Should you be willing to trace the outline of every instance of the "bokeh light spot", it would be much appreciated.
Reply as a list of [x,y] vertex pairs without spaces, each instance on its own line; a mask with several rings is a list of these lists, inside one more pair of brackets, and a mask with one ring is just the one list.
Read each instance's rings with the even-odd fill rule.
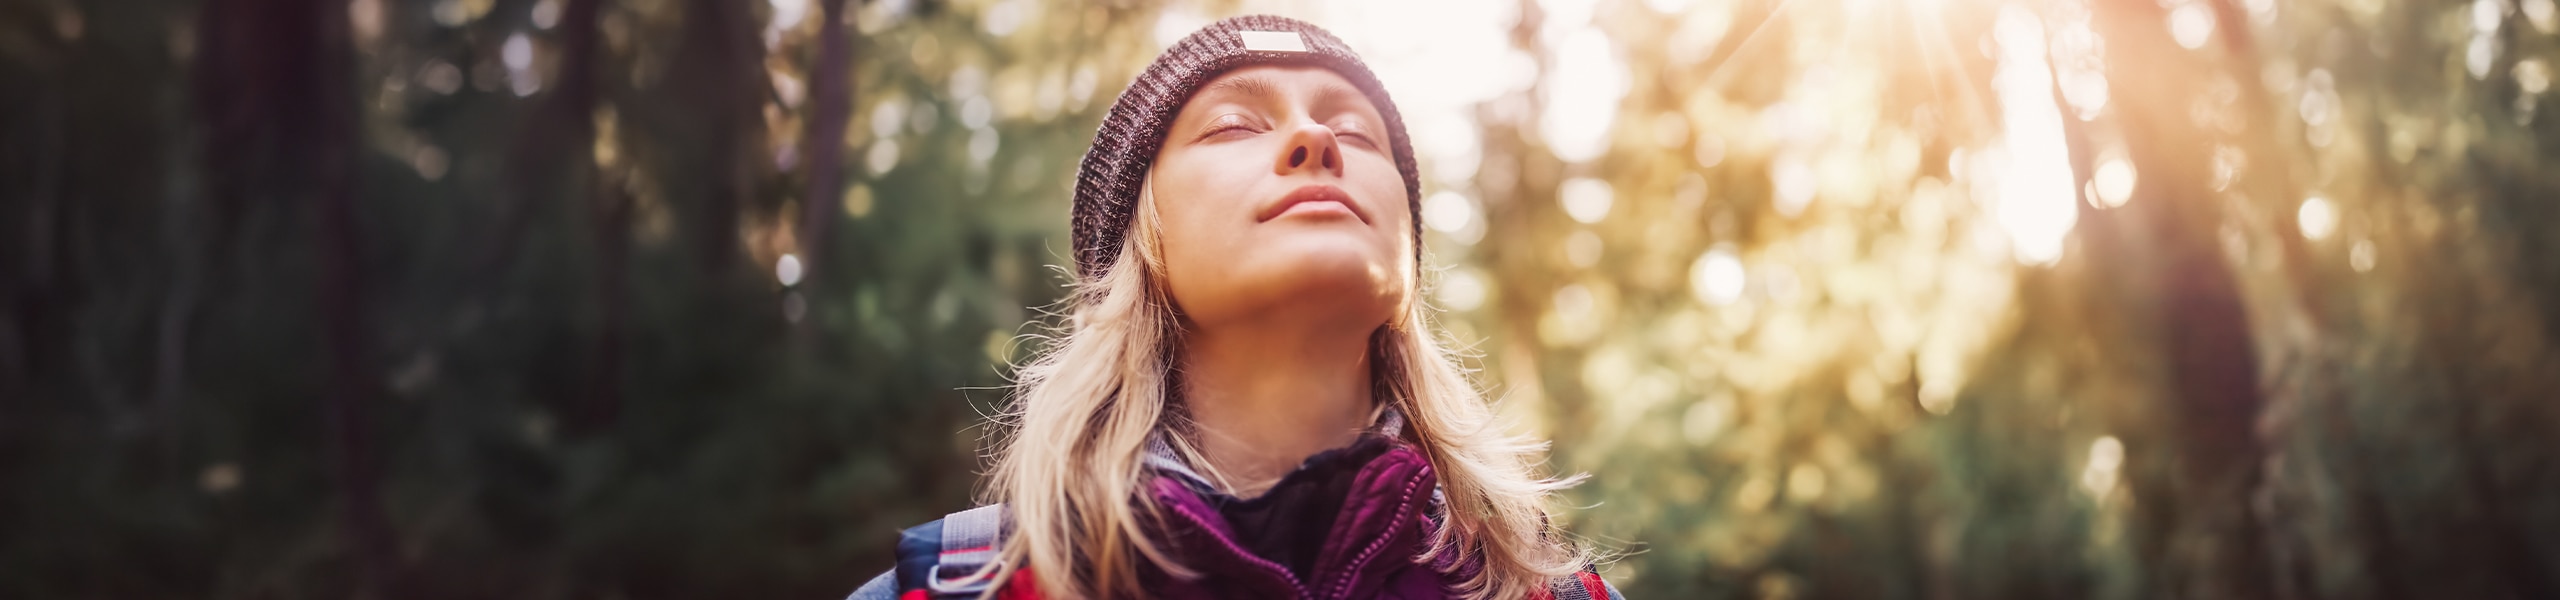
[[2115,488],[2124,456],[2124,447],[2118,439],[2112,436],[2101,436],[2092,442],[2088,451],[2088,457],[2080,477],[2080,486],[2094,497],[2103,498]]
[[2339,216],[2336,208],[2331,201],[2324,197],[2315,195],[2303,201],[2297,210],[2297,222],[2304,237],[2314,241],[2325,239],[2333,233],[2339,222]]
[[793,286],[800,282],[803,276],[803,266],[800,260],[793,254],[784,254],[778,259],[775,269],[777,279],[782,286]]
[[1555,65],[1546,84],[1546,107],[1540,118],[1539,131],[1554,156],[1569,163],[1587,162],[1605,153],[1611,141],[1610,129],[1615,122],[1619,104],[1630,84],[1626,68],[1615,56],[1607,36],[1594,28],[1584,28],[1567,35],[1555,52]]
[[2216,26],[2215,17],[2208,3],[2201,0],[2180,3],[2169,15],[2169,25],[2173,39],[2180,46],[2190,49],[2199,49],[2209,42]]
[[1559,191],[1559,200],[1567,215],[1576,221],[1587,224],[1598,223],[1608,215],[1614,201],[1612,188],[1606,181],[1589,178],[1574,178],[1563,183]]
[[1466,197],[1453,191],[1443,190],[1432,195],[1423,202],[1423,217],[1426,227],[1444,233],[1450,233],[1462,230],[1473,224],[1476,217],[1473,205]]
[[1472,270],[1456,269],[1446,272],[1438,283],[1436,296],[1441,306],[1448,310],[1462,312],[1474,310],[1482,306],[1488,295],[1488,291],[1483,278]]
[[1705,253],[1693,263],[1690,274],[1691,291],[1700,301],[1712,306],[1726,306],[1740,299],[1747,282],[1747,270],[1729,246],[1719,246]]
[[2099,166],[2094,173],[2092,184],[2103,207],[2109,208],[2120,207],[2130,199],[2137,183],[2136,171],[2131,162],[2122,158],[2111,158]]

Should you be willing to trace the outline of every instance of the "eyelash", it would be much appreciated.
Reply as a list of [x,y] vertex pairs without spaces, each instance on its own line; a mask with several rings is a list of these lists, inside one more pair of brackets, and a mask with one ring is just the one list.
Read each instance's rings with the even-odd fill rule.
[[1336,136],[1339,138],[1344,137],[1357,139],[1366,144],[1374,146],[1377,141],[1364,131],[1356,128],[1348,128],[1346,129],[1337,129]]
[[[1215,121],[1204,131],[1197,138],[1204,139],[1231,131],[1238,130],[1251,129],[1250,125],[1238,119],[1222,119]],[[1335,127],[1337,137],[1356,139],[1367,145],[1374,147],[1378,144],[1377,140],[1365,131],[1356,127]]]
[[1208,128],[1199,135],[1197,139],[1206,139],[1213,136],[1236,130],[1248,129],[1250,125],[1239,119],[1233,119],[1223,118],[1212,122]]

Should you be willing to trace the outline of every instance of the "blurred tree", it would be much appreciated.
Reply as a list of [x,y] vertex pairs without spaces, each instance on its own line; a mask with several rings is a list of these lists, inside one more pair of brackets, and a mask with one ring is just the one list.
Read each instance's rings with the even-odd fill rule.
[[1424,165],[1432,301],[1510,415],[1556,441],[1556,467],[1595,474],[1558,517],[1594,544],[1625,551],[1606,571],[1634,597],[2551,597],[2560,565],[2560,464],[2542,433],[2559,423],[2560,255],[2545,105],[2560,23],[2553,1],[1982,0],[1050,3],[1027,0],[0,0],[0,443],[0,597],[835,597],[886,565],[893,531],[966,505],[1006,364],[1030,349],[1060,288],[1069,181],[1102,109],[1161,46],[1216,15],[1279,11],[1327,24],[1368,54],[1409,116]]
[[[4,353],[8,541],[0,545],[0,596],[33,597],[837,595],[884,566],[894,530],[960,506],[975,478],[976,414],[962,391],[995,384],[1029,308],[1056,298],[1046,241],[1063,223],[1064,181],[1099,110],[1100,78],[1125,78],[1145,56],[1140,7],[1080,9],[999,26],[938,4],[551,0],[158,2],[107,14],[84,2],[6,2],[7,145],[10,240]],[[845,232],[812,249],[795,241],[803,220]],[[804,113],[835,124],[813,130],[842,144],[800,143]],[[805,158],[825,161],[840,183],[804,183]]]

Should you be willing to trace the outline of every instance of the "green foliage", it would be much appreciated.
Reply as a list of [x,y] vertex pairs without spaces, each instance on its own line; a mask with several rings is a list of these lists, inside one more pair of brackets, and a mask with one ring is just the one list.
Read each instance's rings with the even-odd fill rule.
[[[967,505],[1009,362],[1028,352],[1060,292],[1070,178],[1101,112],[1172,31],[1242,9],[1304,15],[1345,34],[1389,79],[1422,147],[1433,301],[1508,416],[1556,443],[1553,468],[1592,474],[1556,519],[1619,556],[1603,572],[1635,597],[2543,597],[2560,588],[2560,465],[2543,433],[2559,422],[2560,257],[2546,105],[2560,23],[2550,0],[2461,3],[1838,0],[1469,3],[1434,29],[1407,23],[1434,5],[972,1],[742,2],[715,0],[0,1],[0,305],[0,597],[834,597],[886,566],[894,531]],[[835,59],[823,47],[832,22],[850,45]]]

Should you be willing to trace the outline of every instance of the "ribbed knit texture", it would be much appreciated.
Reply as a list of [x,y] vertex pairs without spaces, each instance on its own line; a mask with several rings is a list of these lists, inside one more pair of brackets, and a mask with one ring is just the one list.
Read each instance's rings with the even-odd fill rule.
[[[1421,247],[1418,168],[1402,116],[1376,77],[1347,45],[1325,30],[1301,21],[1269,15],[1248,15],[1218,21],[1173,44],[1130,84],[1107,113],[1080,168],[1073,198],[1073,246],[1080,273],[1087,279],[1098,278],[1117,258],[1149,169],[1182,105],[1203,84],[1235,68],[1259,65],[1312,65],[1331,69],[1365,93],[1384,118],[1393,157],[1405,183],[1418,266]],[[1238,31],[1287,31],[1302,34],[1308,52],[1253,51],[1245,49]]]

